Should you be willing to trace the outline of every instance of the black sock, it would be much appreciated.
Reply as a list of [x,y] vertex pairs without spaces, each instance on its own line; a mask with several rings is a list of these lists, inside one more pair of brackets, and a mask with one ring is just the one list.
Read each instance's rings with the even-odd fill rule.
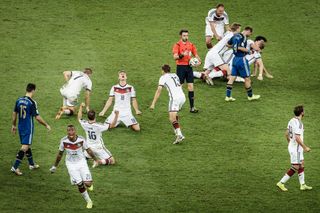
[[194,91],[189,91],[188,94],[190,106],[191,110],[194,106]]
[[33,165],[32,166],[34,165],[32,153],[31,148],[29,148],[26,152],[27,160],[28,158],[29,165]]
[[25,153],[23,150],[19,150],[19,151],[16,156],[16,160],[13,166],[16,170],[19,166],[24,157]]

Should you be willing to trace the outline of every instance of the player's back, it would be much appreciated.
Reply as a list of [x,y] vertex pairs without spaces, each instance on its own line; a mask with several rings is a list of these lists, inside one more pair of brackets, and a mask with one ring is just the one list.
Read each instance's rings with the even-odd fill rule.
[[227,32],[223,38],[215,45],[209,50],[209,52],[213,52],[221,54],[228,48],[226,46],[230,39],[233,37],[234,33],[230,31],[227,31]]
[[92,84],[91,79],[84,73],[80,71],[71,71],[71,76],[68,82],[67,87],[70,92],[74,93],[74,95],[79,95],[81,91],[82,87],[83,88],[90,90],[91,90]]
[[72,141],[66,136],[67,137],[62,138],[60,142],[59,150],[62,151],[66,151],[66,159],[65,157],[66,164],[85,163],[86,163],[86,159],[84,154],[83,149],[87,149],[88,147],[85,138],[81,136],[76,136],[76,140]]
[[296,140],[296,136],[299,135],[303,142],[303,135],[304,129],[303,124],[299,118],[293,117],[289,122],[287,127],[289,135],[290,140],[289,145],[289,147],[299,147],[299,146]]
[[95,123],[91,123],[88,121],[81,119],[79,121],[82,127],[86,133],[86,137],[88,146],[90,147],[95,146],[93,147],[102,146],[103,144],[102,132],[108,130],[109,126],[110,125],[106,123],[104,124],[93,122]]
[[179,99],[182,97],[184,97],[184,95],[180,82],[179,77],[174,73],[166,73],[161,76],[159,81],[159,85],[162,86],[166,87],[170,99]]
[[124,86],[119,85],[121,84],[117,84],[112,87],[110,91],[110,96],[114,97],[115,101],[114,108],[115,110],[124,111],[131,111],[131,99],[136,97],[136,95],[134,87],[131,85],[127,84]]
[[17,113],[19,121],[18,125],[19,133],[22,134],[32,134],[33,132],[34,125],[33,121],[33,117],[38,115],[39,114],[37,110],[36,102],[32,99],[29,97],[25,96],[17,99],[16,104],[14,110]]

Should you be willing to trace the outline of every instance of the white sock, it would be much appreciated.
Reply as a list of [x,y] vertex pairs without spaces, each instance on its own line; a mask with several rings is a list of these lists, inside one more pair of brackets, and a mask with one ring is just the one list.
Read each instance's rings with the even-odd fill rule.
[[91,202],[91,200],[87,191],[88,190],[84,191],[85,192],[81,193],[86,202]]
[[280,181],[280,182],[284,184],[285,183],[290,179],[290,176],[287,174],[286,173]]
[[193,74],[194,77],[197,78],[201,78],[201,72],[194,71]]
[[211,74],[207,75],[211,78],[215,78],[222,77],[223,76],[223,72],[221,71],[213,71],[209,73]]
[[182,136],[182,133],[180,128],[176,128],[178,129],[175,129],[177,137],[178,136]]
[[305,184],[305,182],[304,178],[305,180],[304,176],[304,172],[303,172],[299,174],[298,173],[299,182],[301,185]]

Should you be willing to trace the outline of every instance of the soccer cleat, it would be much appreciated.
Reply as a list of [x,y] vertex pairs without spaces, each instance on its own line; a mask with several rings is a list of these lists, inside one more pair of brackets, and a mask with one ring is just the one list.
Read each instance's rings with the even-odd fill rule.
[[260,95],[254,95],[253,93],[252,97],[249,97],[248,95],[248,99],[249,101],[258,100],[260,97]]
[[18,176],[24,175],[23,174],[18,167],[16,170],[13,166],[11,169],[11,171],[17,175]]
[[183,135],[178,135],[176,139],[173,143],[174,144],[178,144],[182,142],[185,138]]
[[93,203],[94,202],[91,201],[87,202],[87,204],[86,208],[91,209],[93,207]]
[[29,165],[29,169],[32,170],[34,170],[39,168],[41,167],[37,164],[33,164],[35,165]]
[[199,111],[199,110],[193,107],[193,108],[190,109],[190,113],[198,113]]
[[236,100],[235,98],[231,97],[225,97],[225,101],[230,102],[232,102]]
[[89,187],[86,188],[90,191],[93,191],[94,187],[93,189],[93,184]]
[[312,187],[305,185],[307,184],[303,184],[300,186],[300,190],[304,191],[307,190],[312,190]]
[[279,182],[276,184],[278,187],[279,188],[283,191],[288,191],[288,190],[283,183]]

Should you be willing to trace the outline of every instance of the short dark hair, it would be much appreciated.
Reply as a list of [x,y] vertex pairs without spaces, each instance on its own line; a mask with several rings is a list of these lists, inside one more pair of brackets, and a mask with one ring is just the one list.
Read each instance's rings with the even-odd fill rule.
[[240,26],[241,28],[241,24],[235,22],[233,23],[232,23],[230,28],[232,32],[235,32]]
[[121,70],[117,73],[119,74],[122,73],[126,73],[126,71],[125,70]]
[[89,120],[94,120],[95,118],[95,114],[96,114],[94,110],[89,110],[87,116]]
[[26,88],[27,93],[28,92],[31,92],[35,90],[36,89],[36,85],[32,83],[29,83]]
[[171,68],[168,64],[164,64],[162,67],[162,69],[165,73],[169,73],[171,69]]
[[303,111],[304,113],[304,109],[303,105],[299,105],[295,107],[294,108],[293,113],[294,111],[295,116],[300,116]]
[[181,29],[179,33],[179,35],[182,35],[182,33],[188,33],[190,32],[186,29]]
[[74,128],[76,127],[72,124],[70,124],[66,127],[69,128]]
[[218,9],[220,7],[224,7],[224,4],[220,3],[216,5],[216,9]]
[[85,68],[84,71],[84,73],[91,74],[93,73],[91,72],[93,72],[91,68]]
[[248,31],[253,32],[253,28],[249,26],[247,26],[243,29],[246,31]]
[[267,42],[267,39],[263,36],[256,36],[255,41],[257,41],[264,40],[262,41]]

